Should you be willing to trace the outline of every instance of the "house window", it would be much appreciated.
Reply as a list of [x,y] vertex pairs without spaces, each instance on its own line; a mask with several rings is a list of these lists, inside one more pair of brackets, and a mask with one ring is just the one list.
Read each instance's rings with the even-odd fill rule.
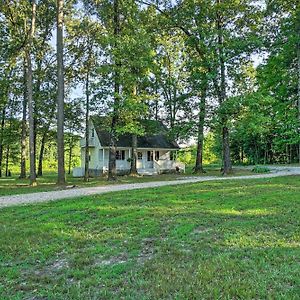
[[138,160],[142,160],[143,158],[143,153],[142,152],[138,152],[137,154]]
[[160,159],[160,155],[159,151],[155,151],[155,160],[158,161]]
[[94,138],[95,136],[95,130],[93,128],[91,131],[91,137]]
[[147,161],[153,161],[153,151],[147,151]]
[[99,151],[99,160],[102,161],[103,161],[103,151],[105,150],[101,149]]
[[125,160],[125,150],[117,150],[116,153],[116,160]]

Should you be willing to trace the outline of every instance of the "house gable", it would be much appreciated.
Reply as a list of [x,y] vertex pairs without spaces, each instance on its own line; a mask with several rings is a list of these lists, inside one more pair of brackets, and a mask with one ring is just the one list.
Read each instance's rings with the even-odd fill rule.
[[91,118],[89,121],[89,143],[94,145],[95,146],[102,147],[101,142],[99,139],[97,132],[97,131]]

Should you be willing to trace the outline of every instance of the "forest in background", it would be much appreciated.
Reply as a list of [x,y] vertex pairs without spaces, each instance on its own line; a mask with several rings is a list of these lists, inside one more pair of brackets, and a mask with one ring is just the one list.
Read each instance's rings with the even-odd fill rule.
[[[294,163],[300,161],[300,11],[298,1],[272,0],[268,1],[242,0],[161,1],[127,0],[65,0],[2,0],[0,6],[0,176],[9,176],[9,170],[23,178],[30,175],[31,184],[35,182],[35,175],[42,176],[43,168],[58,169],[58,183],[64,184],[65,172],[79,164],[79,138],[89,132],[87,119],[94,114],[109,115],[111,119],[109,178],[115,178],[115,145],[119,134],[128,133],[133,134],[132,146],[135,150],[136,136],[145,134],[141,119],[159,119],[168,127],[170,136],[182,144],[194,140],[196,145],[180,154],[180,160],[194,164],[194,172],[204,172],[203,162],[222,161],[222,173],[231,173],[232,164]],[[132,173],[135,169],[136,151],[132,151]]]

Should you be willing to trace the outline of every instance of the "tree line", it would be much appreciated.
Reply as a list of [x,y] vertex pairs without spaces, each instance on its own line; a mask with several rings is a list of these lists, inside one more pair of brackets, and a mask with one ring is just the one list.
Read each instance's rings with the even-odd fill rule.
[[80,133],[84,133],[86,139],[85,180],[89,177],[88,170],[89,118],[93,113],[109,116],[110,145],[108,179],[116,178],[116,146],[119,134],[130,133],[132,137],[131,173],[136,175],[137,137],[146,133],[142,120],[147,119],[161,120],[168,127],[171,138],[184,142],[194,140],[196,145],[194,153],[194,172],[204,172],[203,159],[206,132],[213,136],[215,152],[222,161],[222,174],[231,173],[233,163],[268,163],[300,161],[300,10],[297,0],[256,1],[252,0],[155,1],[133,0],[49,0],[3,0],[0,5],[0,64],[0,172],[9,175],[8,162],[12,161],[20,165],[20,179],[28,176],[26,163],[29,157],[29,175],[31,184],[36,185],[36,176],[42,176],[46,153],[52,153],[57,161],[58,184],[64,185],[66,161],[69,172],[72,167],[73,149],[78,142]]

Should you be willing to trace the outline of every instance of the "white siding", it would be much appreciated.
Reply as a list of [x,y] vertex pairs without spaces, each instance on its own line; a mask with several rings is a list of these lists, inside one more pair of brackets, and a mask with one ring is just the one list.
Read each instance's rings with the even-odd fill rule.
[[[89,165],[89,169],[96,169],[106,171],[108,170],[109,153],[109,149],[103,149],[100,142],[95,129],[92,121],[90,119],[90,128],[89,137],[91,141],[91,147],[89,147],[90,160]],[[159,152],[159,159],[156,164],[152,161],[148,161],[148,149],[137,149],[138,152],[142,152],[142,159],[137,159],[137,169],[152,169],[158,163],[163,168],[174,168],[174,162],[170,161],[170,150],[155,150]],[[131,155],[131,149],[127,148],[119,148],[116,150],[125,150],[125,159],[116,161],[117,170],[130,170],[130,163],[128,159]],[[84,145],[81,149],[81,168],[84,168],[85,154],[85,149]],[[155,159],[155,152],[152,157]]]

